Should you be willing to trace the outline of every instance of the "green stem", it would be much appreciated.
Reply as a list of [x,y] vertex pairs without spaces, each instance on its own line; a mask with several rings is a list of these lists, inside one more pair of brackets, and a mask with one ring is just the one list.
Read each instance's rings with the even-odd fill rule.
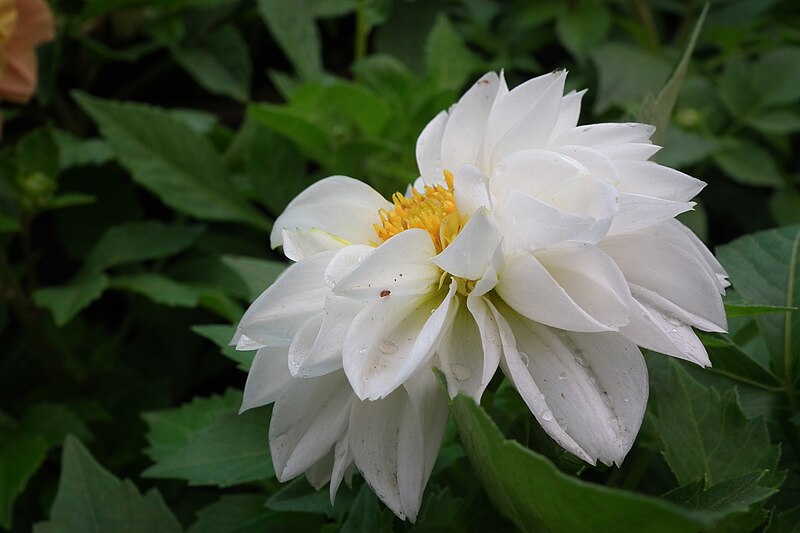
[[634,0],[633,5],[635,11],[642,24],[646,30],[648,39],[648,45],[651,50],[659,50],[659,38],[658,33],[650,6],[647,0]]
[[366,0],[359,0],[356,18],[355,55],[355,64],[367,56],[367,46],[369,34],[371,30],[367,21],[366,10],[367,4]]

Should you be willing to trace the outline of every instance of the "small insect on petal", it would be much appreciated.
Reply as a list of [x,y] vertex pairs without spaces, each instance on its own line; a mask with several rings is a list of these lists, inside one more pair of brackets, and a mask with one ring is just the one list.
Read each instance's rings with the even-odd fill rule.
[[391,293],[391,291],[385,289],[380,292],[380,297],[383,298],[388,297]]

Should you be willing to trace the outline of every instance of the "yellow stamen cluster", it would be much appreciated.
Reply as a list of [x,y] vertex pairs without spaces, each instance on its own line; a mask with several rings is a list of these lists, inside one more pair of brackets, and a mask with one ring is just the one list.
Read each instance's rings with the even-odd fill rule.
[[392,197],[394,208],[390,210],[382,209],[378,211],[382,223],[374,225],[375,230],[382,243],[403,231],[413,228],[425,229],[430,235],[437,252],[441,252],[445,248],[454,240],[463,227],[464,223],[456,208],[453,184],[453,176],[451,172],[444,171],[447,188],[441,185],[425,186],[423,194],[412,188],[412,197],[407,197],[397,191]]

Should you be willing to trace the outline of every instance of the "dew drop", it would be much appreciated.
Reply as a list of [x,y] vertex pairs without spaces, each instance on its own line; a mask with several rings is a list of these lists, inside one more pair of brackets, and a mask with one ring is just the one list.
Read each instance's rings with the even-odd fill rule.
[[629,397],[625,397],[623,400],[624,403],[628,403],[630,402],[630,398]]
[[329,276],[325,276],[324,278],[324,282],[328,287],[332,289],[336,286],[336,282],[333,278]]
[[455,364],[452,369],[454,375],[457,380],[462,381],[469,379],[471,373],[470,369],[466,366],[462,364]]
[[389,355],[395,353],[398,349],[397,345],[389,339],[384,339],[379,345],[379,350],[384,354]]
[[682,322],[674,315],[669,315],[666,317],[669,323],[676,326],[681,325],[682,325]]
[[551,410],[546,409],[545,410],[541,412],[541,418],[546,421],[549,421],[553,419]]
[[368,351],[367,347],[365,345],[361,345],[358,350],[359,354],[363,355],[364,354]]
[[597,383],[597,379],[594,377],[589,376],[588,381],[591,385],[596,385]]
[[519,352],[519,355],[521,360],[523,364],[527,367],[529,366],[529,357],[526,353],[522,352]]
[[608,423],[613,426],[614,426],[618,423],[618,419],[614,417],[608,419]]
[[670,328],[670,333],[674,334],[677,333],[678,330],[676,328],[672,328],[671,330]]
[[579,355],[574,358],[574,359],[577,364],[582,367],[586,367],[588,365],[587,364],[584,358]]
[[543,401],[545,399],[545,395],[540,393],[539,395],[539,399]]
[[558,378],[561,381],[566,381],[568,378],[566,372],[560,372]]

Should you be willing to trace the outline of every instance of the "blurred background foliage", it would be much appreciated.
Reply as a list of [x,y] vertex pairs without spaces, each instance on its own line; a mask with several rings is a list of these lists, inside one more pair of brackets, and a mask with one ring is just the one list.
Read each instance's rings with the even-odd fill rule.
[[[39,521],[38,531],[155,531],[406,530],[357,479],[339,494],[334,508],[302,478],[283,486],[274,479],[267,448],[268,408],[236,416],[251,354],[226,347],[243,309],[286,267],[280,254],[267,249],[270,226],[291,198],[315,180],[337,173],[358,177],[388,196],[417,177],[414,143],[425,124],[485,71],[504,69],[510,86],[561,66],[569,69],[568,89],[588,88],[580,122],[635,120],[647,95],[655,95],[669,78],[703,6],[695,1],[290,0],[52,0],[57,40],[39,48],[40,82],[34,102],[24,107],[3,104],[0,177],[0,527],[23,532]],[[495,386],[482,403],[502,432],[547,457],[572,477],[665,498],[693,512],[715,512],[713,531],[792,531],[800,519],[798,463],[798,339],[790,334],[798,313],[757,315],[744,303],[783,307],[797,301],[797,226],[800,221],[800,5],[772,0],[719,0],[712,2],[689,69],[657,159],[708,182],[696,210],[683,219],[713,248],[757,231],[786,227],[737,240],[720,251],[736,285],[730,296],[731,335],[703,336],[716,368],[705,372],[649,356],[653,392],[648,416],[636,447],[621,469],[586,468],[547,440],[508,385]],[[453,425],[448,433],[415,530],[511,530],[515,517],[494,509],[472,470]],[[687,420],[703,426],[694,439],[676,440]],[[763,272],[773,293],[752,280]]]

